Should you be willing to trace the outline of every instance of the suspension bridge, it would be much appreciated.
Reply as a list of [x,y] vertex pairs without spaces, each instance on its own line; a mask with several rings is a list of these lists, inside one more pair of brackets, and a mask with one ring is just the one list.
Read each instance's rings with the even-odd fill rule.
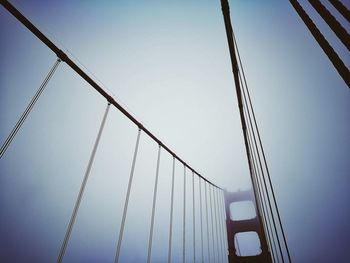
[[[285,233],[283,227],[258,126],[241,59],[231,22],[228,1],[221,0],[221,5],[236,93],[243,137],[252,186],[250,190],[234,192],[229,192],[208,179],[178,155],[119,103],[65,52],[56,45],[13,5],[7,1],[0,1],[3,7],[57,56],[37,91],[1,147],[0,158],[6,157],[6,152],[42,94],[44,93],[60,64],[65,64],[92,87],[97,94],[105,100],[105,109],[99,121],[99,126],[95,133],[94,143],[86,163],[86,169],[75,198],[69,218],[65,218],[66,228],[57,251],[56,262],[63,262],[70,245],[72,233],[77,224],[77,218],[86,189],[91,179],[90,176],[106,124],[113,121],[109,117],[111,110],[116,111],[125,116],[133,127],[135,135],[127,185],[120,215],[120,224],[116,236],[114,262],[125,262],[122,256],[125,239],[125,227],[128,221],[129,201],[132,194],[134,175],[138,162],[141,137],[147,137],[153,141],[157,153],[154,162],[154,174],[152,178],[152,199],[150,213],[146,255],[146,262],[155,262],[155,246],[153,241],[155,233],[155,217],[159,200],[160,182],[161,178],[160,168],[165,154],[171,157],[169,172],[171,179],[168,223],[162,222],[168,227],[163,231],[167,233],[166,252],[166,262],[292,262]],[[343,79],[349,87],[349,71],[328,43],[312,25],[297,1],[290,1]],[[334,22],[318,1],[311,1],[318,11],[323,12],[341,40],[348,46],[349,39],[342,26]],[[250,234],[257,243],[257,254],[246,254],[240,250],[240,235]],[[234,219],[234,204],[247,201],[253,208],[253,217],[242,219]],[[182,221],[179,228],[174,226],[175,209],[176,196],[181,193],[182,207]],[[174,234],[179,234],[179,229],[181,233],[181,247],[174,249]],[[342,12],[348,14],[346,8],[337,1],[333,1]],[[175,182],[181,176],[182,183],[176,186]],[[182,255],[174,258],[180,250]],[[142,215],[138,215],[140,220],[144,220]],[[186,218],[191,217],[190,221]]]

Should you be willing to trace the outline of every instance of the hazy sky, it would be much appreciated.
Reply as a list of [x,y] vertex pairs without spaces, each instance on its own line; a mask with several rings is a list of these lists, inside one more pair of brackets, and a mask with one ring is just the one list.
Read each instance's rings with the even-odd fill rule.
[[[75,61],[82,66],[124,106],[167,145],[203,175],[221,187],[231,190],[244,189],[250,186],[248,171],[221,9],[219,0],[177,1],[17,1],[10,1]],[[350,135],[350,91],[326,57],[288,1],[231,1],[231,17],[240,50],[268,161],[293,262],[345,262],[350,241],[350,191]],[[104,111],[106,102],[66,65],[62,63],[18,135],[0,162],[0,258],[20,261],[43,262],[55,261]],[[137,132],[137,128],[118,112],[111,108],[65,259],[69,262],[111,262],[114,256],[121,215]],[[1,7],[0,12],[0,141],[3,142],[56,59],[55,55]],[[121,261],[138,262],[145,260],[158,145],[142,134],[121,257]],[[154,243],[154,261],[165,261],[170,197],[171,157],[162,151]],[[181,241],[183,167],[177,163],[175,185],[174,262],[181,260]],[[350,57],[346,49],[306,1],[300,1],[349,67]],[[349,31],[350,25],[327,1],[322,1]],[[192,210],[189,202],[187,215]]]

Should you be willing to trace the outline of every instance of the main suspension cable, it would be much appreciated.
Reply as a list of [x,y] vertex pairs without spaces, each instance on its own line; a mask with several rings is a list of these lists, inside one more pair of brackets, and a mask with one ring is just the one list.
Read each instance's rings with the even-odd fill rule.
[[127,110],[119,103],[109,94],[79,66],[62,50],[57,46],[45,35],[7,0],[1,0],[0,4],[10,13],[31,32],[44,44],[52,51],[53,51],[62,62],[64,62],[83,79],[90,84],[90,86],[98,92],[102,96],[111,104],[115,107],[125,116],[138,127],[153,140],[158,144],[171,155],[175,157],[178,161],[185,165],[188,169],[192,171],[205,181],[212,185],[221,189],[221,188],[210,181],[194,169],[182,159],[149,130]]

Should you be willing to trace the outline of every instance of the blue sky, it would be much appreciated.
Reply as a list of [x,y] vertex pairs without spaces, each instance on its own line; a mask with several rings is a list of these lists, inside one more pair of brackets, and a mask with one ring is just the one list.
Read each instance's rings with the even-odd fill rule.
[[[202,174],[222,187],[232,190],[249,188],[250,184],[221,10],[219,1],[105,1],[17,1],[10,1],[60,47],[72,55],[72,59],[84,67],[125,107],[180,156]],[[230,1],[231,16],[253,101],[292,257],[295,262],[345,262],[350,233],[349,195],[350,147],[350,91],[330,63],[288,1]],[[34,262],[55,260],[106,103],[98,94],[62,63],[0,164],[1,237],[0,257],[19,261],[25,258]],[[125,117],[112,108],[108,119],[65,259],[69,261],[112,261],[137,130]],[[54,62],[56,56],[1,7],[0,24],[1,46],[0,75],[0,140],[4,140]],[[121,258],[128,262],[144,260],[147,254],[145,243],[147,239],[157,152],[157,145],[143,134],[141,141]],[[168,235],[162,229],[168,222],[171,157],[162,153],[160,188],[155,225],[154,260],[162,261],[166,255],[164,247]],[[350,54],[308,4],[303,0],[303,5],[350,68]],[[182,193],[176,190],[174,250],[174,261],[179,260],[181,239]],[[181,188],[182,168],[177,163],[175,189]],[[350,26],[326,1],[322,0],[349,31]]]

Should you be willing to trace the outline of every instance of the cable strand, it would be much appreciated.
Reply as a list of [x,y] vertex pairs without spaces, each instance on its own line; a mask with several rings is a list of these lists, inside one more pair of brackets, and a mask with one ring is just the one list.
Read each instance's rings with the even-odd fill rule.
[[0,152],[0,159],[2,158],[9,146],[27,118],[32,109],[39,98],[55,72],[61,61],[58,57],[57,59],[52,67],[48,73],[37,91],[24,111],[21,116],[1,147]]
[[135,148],[132,163],[129,179],[126,197],[124,205],[123,213],[119,235],[116,252],[115,257],[115,263],[118,263],[121,249],[121,245],[122,243],[124,230],[128,207],[131,189],[133,180],[134,172],[138,150],[141,130],[139,127],[138,131]]
[[110,103],[108,103],[105,111],[103,117],[98,133],[97,137],[94,144],[90,157],[86,170],[78,195],[75,203],[69,223],[64,237],[58,257],[57,262],[61,263],[63,259],[71,234],[76,218],[80,205],[85,189],[90,173],[97,150],[99,143],[103,130],[107,117],[110,107]]

